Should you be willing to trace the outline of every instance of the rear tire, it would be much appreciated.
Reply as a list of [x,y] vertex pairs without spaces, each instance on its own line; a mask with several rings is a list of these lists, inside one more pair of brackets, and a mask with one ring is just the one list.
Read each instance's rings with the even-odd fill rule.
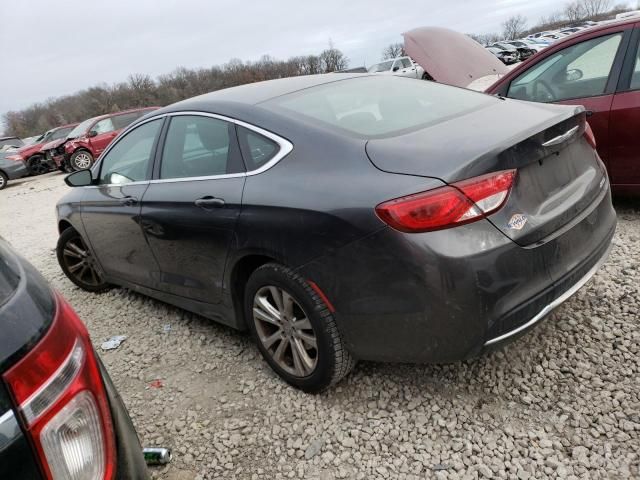
[[355,360],[346,349],[332,313],[322,299],[304,279],[287,267],[274,263],[268,263],[258,268],[248,280],[245,291],[245,317],[250,331],[264,359],[279,376],[291,385],[309,393],[316,393],[338,382],[352,370]]
[[92,154],[86,150],[77,150],[70,156],[69,161],[70,167],[75,171],[83,170],[89,168],[93,165],[94,161]]
[[30,175],[35,176],[43,174],[48,172],[49,168],[45,162],[44,156],[40,155],[32,155],[27,161],[27,167]]
[[8,183],[8,177],[5,173],[0,171],[0,190],[5,189]]
[[104,281],[103,275],[93,255],[86,245],[80,234],[73,228],[68,228],[61,233],[57,244],[56,251],[59,264],[67,277],[75,284],[84,290],[92,292],[98,292],[103,291],[109,288],[111,285]]

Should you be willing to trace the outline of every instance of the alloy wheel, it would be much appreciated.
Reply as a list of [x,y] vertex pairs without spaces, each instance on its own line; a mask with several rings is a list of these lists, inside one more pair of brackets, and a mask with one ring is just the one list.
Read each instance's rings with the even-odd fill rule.
[[277,365],[288,373],[297,377],[305,377],[313,373],[317,365],[318,359],[317,339],[310,320],[298,302],[284,289],[274,286],[263,286],[255,293],[253,304],[253,318],[258,336],[263,346]]
[[0,175],[0,189],[3,189],[5,186],[5,177],[2,175]]
[[88,169],[91,165],[91,158],[87,153],[81,152],[75,156],[75,157],[73,161],[74,162],[74,166],[79,170]]
[[65,244],[62,254],[63,260],[68,271],[72,275],[80,282],[92,286],[97,286],[103,283],[102,277],[97,267],[94,257],[86,246],[82,239],[79,235],[72,238]]
[[42,158],[34,158],[29,161],[28,167],[30,171],[33,175],[38,175],[42,174],[47,173],[49,169],[44,162]]

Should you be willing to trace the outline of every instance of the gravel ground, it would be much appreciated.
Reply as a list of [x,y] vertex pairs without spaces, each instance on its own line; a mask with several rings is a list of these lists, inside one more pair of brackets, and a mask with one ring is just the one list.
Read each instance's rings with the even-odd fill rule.
[[113,334],[129,336],[117,350],[101,354],[128,407],[144,445],[172,446],[175,460],[168,466],[151,470],[154,479],[233,478],[243,479],[304,478],[330,479],[339,478],[640,478],[640,305],[640,210],[638,201],[617,202],[619,225],[610,260],[582,290],[527,336],[497,352],[469,362],[435,366],[396,365],[360,363],[346,381],[322,395],[308,396],[287,386],[274,375],[260,357],[247,336],[119,287],[101,295],[81,291],[65,278],[57,265],[54,250],[57,237],[54,204],[66,190],[59,173],[12,183],[0,195],[0,232],[69,299],[88,326],[96,346]]

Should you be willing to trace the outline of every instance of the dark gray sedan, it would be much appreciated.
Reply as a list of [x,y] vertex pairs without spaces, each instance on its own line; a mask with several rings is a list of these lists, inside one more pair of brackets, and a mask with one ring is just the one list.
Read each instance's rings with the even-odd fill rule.
[[0,151],[0,190],[4,189],[7,185],[9,180],[21,178],[28,175],[29,171],[24,161],[9,160],[5,157],[12,155],[13,150],[7,150],[3,151]]
[[128,128],[108,148],[91,171],[79,171],[66,179],[75,188],[58,203],[59,232],[58,258],[64,272],[78,286],[94,292],[119,284],[234,327],[250,330],[267,362],[286,381],[306,391],[317,391],[343,378],[358,359],[411,362],[447,362],[475,356],[528,330],[581,287],[606,259],[616,224],[606,172],[592,145],[583,108],[518,102],[434,83],[395,77],[344,74],[292,78],[241,86],[187,100],[153,112]]

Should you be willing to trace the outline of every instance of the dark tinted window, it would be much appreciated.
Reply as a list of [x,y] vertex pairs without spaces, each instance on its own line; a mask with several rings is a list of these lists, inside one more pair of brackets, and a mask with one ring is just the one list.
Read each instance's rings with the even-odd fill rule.
[[163,150],[160,174],[160,178],[166,179],[220,175],[230,173],[231,140],[233,133],[233,125],[228,122],[219,119],[203,116],[186,115],[172,117],[167,134]]
[[276,155],[280,148],[278,144],[272,140],[256,132],[244,127],[238,127],[238,133],[243,157],[245,161],[248,171],[259,169]]
[[51,141],[59,139],[64,138],[69,134],[73,127],[64,127],[66,128],[61,128],[53,132],[51,136],[48,139],[48,141]]
[[126,127],[139,118],[144,114],[148,112],[144,111],[136,111],[138,112],[133,112],[115,116],[112,119],[115,129],[122,129]]
[[148,174],[154,143],[162,125],[162,119],[157,119],[148,122],[132,130],[119,140],[108,152],[101,162],[100,179],[100,184],[124,184],[148,179]]

